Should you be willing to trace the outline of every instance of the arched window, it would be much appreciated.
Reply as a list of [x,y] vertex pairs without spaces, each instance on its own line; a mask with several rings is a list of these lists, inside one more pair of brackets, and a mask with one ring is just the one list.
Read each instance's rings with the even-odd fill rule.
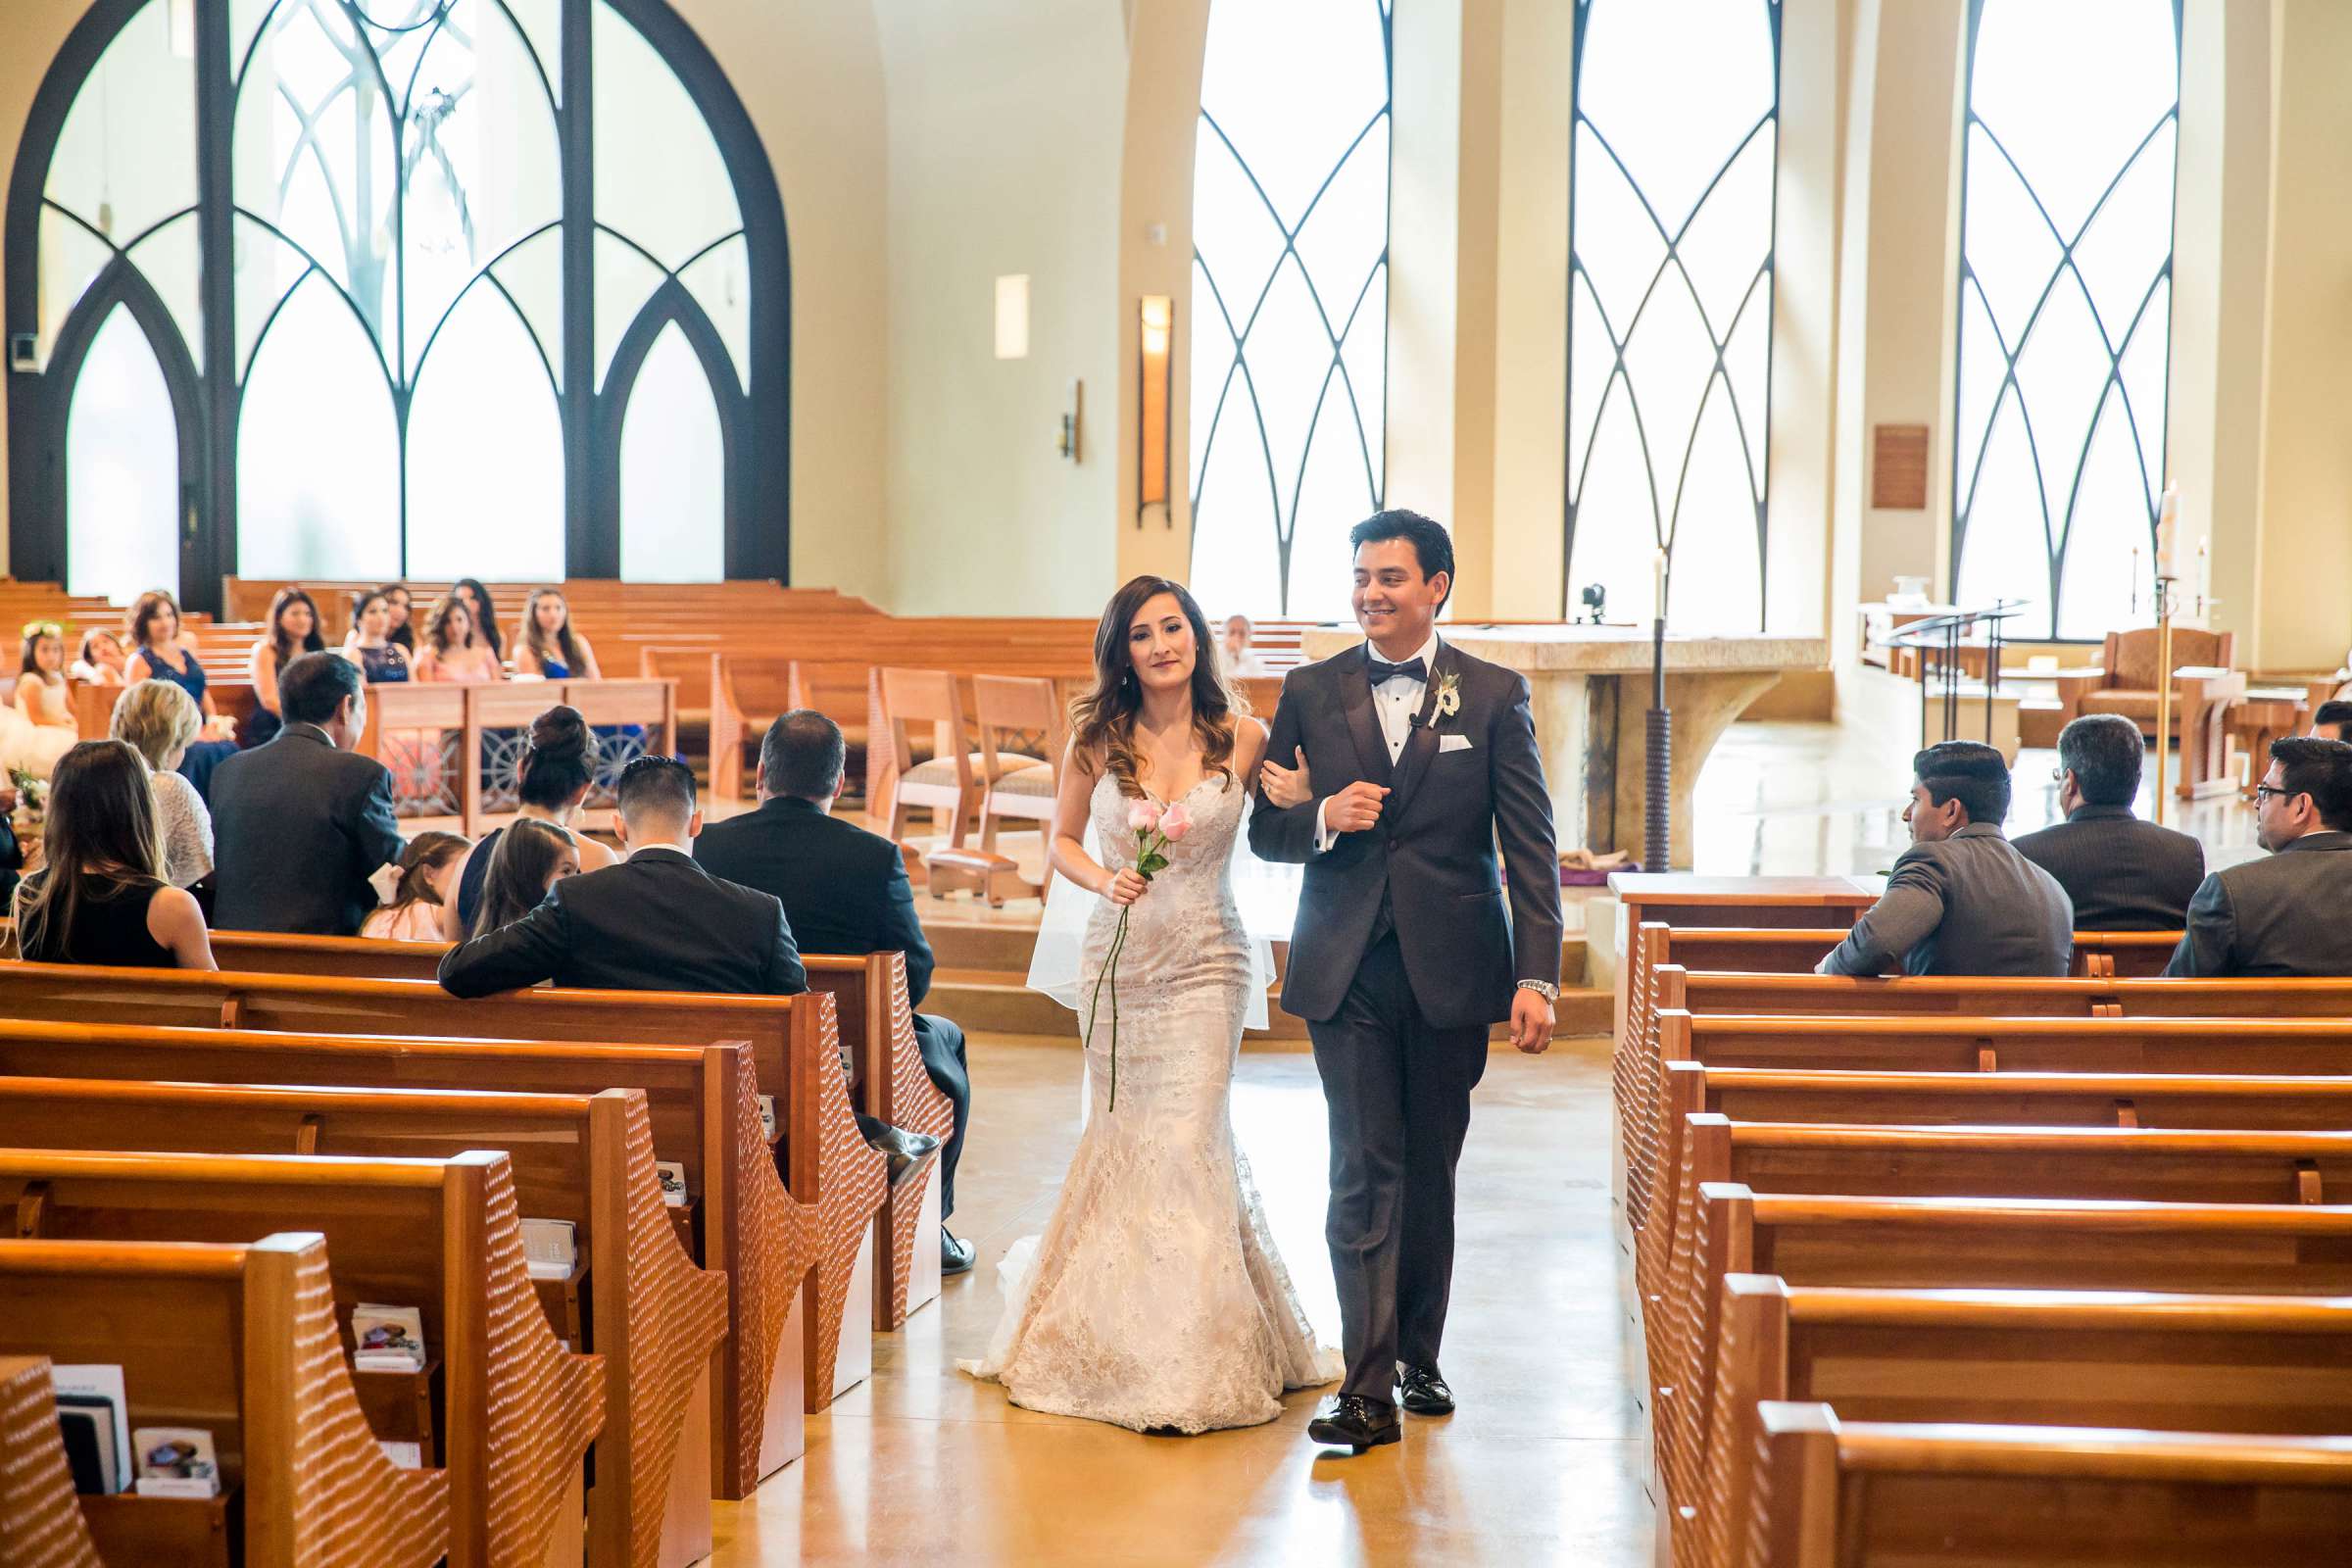
[[1975,0],[1970,19],[1953,484],[1952,570],[1957,602],[1973,605],[2007,596],[2033,603],[2010,634],[2094,641],[2150,612],[2155,517],[2165,479],[2167,386],[2179,94],[2179,0],[2111,0],[2096,6],[2045,5],[2033,0]]
[[1778,0],[1577,0],[1574,72],[1564,615],[1595,582],[1605,590],[1611,619],[1650,617],[1655,553],[1669,552],[1672,619],[1679,630],[1757,631],[1763,620],[1781,10]]
[[203,602],[217,576],[548,578],[631,572],[674,581],[787,573],[788,278],[782,206],[755,132],[709,52],[660,0],[98,0],[50,70],[22,145],[8,217],[11,362],[30,359],[42,374],[11,376],[12,418],[35,440],[12,472],[14,571],[118,596],[162,582]]
[[1208,21],[1195,169],[1191,375],[1192,589],[1212,611],[1347,617],[1346,531],[1381,506],[1384,489],[1392,33],[1389,0],[1215,0]]

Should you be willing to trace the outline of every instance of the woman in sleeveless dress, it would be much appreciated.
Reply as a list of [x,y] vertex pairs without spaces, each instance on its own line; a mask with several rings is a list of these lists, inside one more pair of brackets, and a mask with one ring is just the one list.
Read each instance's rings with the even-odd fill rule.
[[204,915],[191,895],[163,881],[163,849],[145,762],[129,743],[112,739],[76,743],[57,762],[43,831],[45,864],[19,887],[13,909],[22,956],[28,961],[145,967],[215,968]]
[[[1095,641],[1098,687],[1077,706],[1070,754],[1063,763],[1051,856],[1061,877],[1100,898],[1086,925],[1077,988],[1082,1023],[1102,982],[1087,1057],[1091,1113],[1043,1240],[1018,1243],[1003,1267],[1008,1301],[985,1357],[962,1369],[1004,1385],[1014,1404],[1150,1431],[1197,1432],[1263,1423],[1279,1414],[1282,1394],[1339,1377],[1337,1353],[1316,1345],[1269,1232],[1257,1193],[1232,1133],[1229,1091],[1250,986],[1263,988],[1232,891],[1230,865],[1267,732],[1236,710],[1200,608],[1180,584],[1147,575],[1125,585],[1106,608]],[[1153,876],[1140,874],[1132,810],[1180,811],[1189,824]],[[1129,923],[1116,969],[1116,1100],[1112,1096],[1112,987],[1103,971],[1123,911]]]
[[65,651],[62,630],[56,622],[33,622],[24,627],[20,673],[13,695],[15,711],[25,722],[13,728],[1,751],[8,768],[47,780],[59,759],[78,741],[78,728],[63,671]]

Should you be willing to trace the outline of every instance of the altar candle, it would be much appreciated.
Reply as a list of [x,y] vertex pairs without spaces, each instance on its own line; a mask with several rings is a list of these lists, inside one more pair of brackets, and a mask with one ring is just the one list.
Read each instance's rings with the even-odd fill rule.
[[2170,570],[2174,556],[2174,532],[2179,513],[2179,492],[2177,482],[2169,482],[2161,498],[2157,533],[2155,570],[2158,576],[2163,576]]
[[1666,615],[1667,599],[1668,556],[1665,550],[1659,549],[1653,555],[1653,618],[1662,621]]

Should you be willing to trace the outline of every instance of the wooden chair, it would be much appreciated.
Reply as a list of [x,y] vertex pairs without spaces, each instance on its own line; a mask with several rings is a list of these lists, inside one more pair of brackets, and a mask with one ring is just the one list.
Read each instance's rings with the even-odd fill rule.
[[246,1568],[430,1568],[450,1550],[451,1513],[447,1472],[395,1467],[368,1427],[344,1354],[325,1245],[317,1234],[290,1233],[246,1245],[22,1240],[0,1245],[0,1353],[44,1355],[61,1364],[121,1364],[132,1425],[193,1425],[213,1432],[223,1481],[223,1496],[208,1500],[110,1495],[80,1499],[102,1561],[229,1566],[227,1513],[238,1504]]
[[[2101,712],[2132,718],[2148,737],[2154,733],[2159,692],[2165,680],[2158,668],[2161,638],[2158,628],[2148,627],[2106,634],[2099,669],[2066,673],[2059,681],[2059,700],[2066,719]],[[2198,666],[2234,669],[2234,634],[2175,626],[2172,653],[2174,667]],[[2173,708],[2175,734],[2189,734],[2180,695],[2177,685]]]
[[1686,1454],[1676,1513],[1676,1560],[1692,1568],[1731,1562],[1733,1522],[1749,1516],[1760,1400],[1834,1400],[1846,1418],[2325,1437],[2341,1428],[2352,1382],[2352,1299],[2010,1290],[1914,1291],[1791,1287],[1776,1277],[1738,1273],[1724,1280],[1721,1335],[1703,1456]]
[[73,1483],[57,1414],[48,1357],[0,1354],[0,1560],[25,1568],[102,1568]]
[[444,1160],[70,1152],[0,1149],[0,1200],[16,1209],[18,1236],[53,1240],[220,1241],[308,1228],[323,1237],[335,1261],[336,1313],[346,1324],[364,1299],[417,1306],[432,1363],[416,1372],[354,1371],[352,1382],[379,1439],[414,1442],[448,1474],[450,1568],[554,1561],[559,1542],[580,1554],[581,1461],[604,1420],[604,1365],[601,1357],[566,1352],[552,1334],[525,1272],[512,1171],[505,1154],[476,1151]]
[[726,1331],[725,1276],[697,1269],[662,1199],[645,1092],[633,1089],[573,1095],[494,1093],[442,1088],[350,1089],[142,1082],[134,1074],[166,1065],[157,1051],[85,1040],[74,1047],[77,1070],[129,1074],[128,1080],[0,1075],[0,1148],[448,1157],[478,1148],[505,1152],[520,1213],[573,1225],[578,1261],[569,1278],[533,1281],[550,1327],[564,1342],[602,1355],[603,1435],[587,1510],[587,1560],[593,1567],[639,1562],[646,1548],[659,1545],[663,1562],[684,1560],[711,1541],[708,1367]]
[[2352,1560],[2352,1439],[2289,1439],[2122,1431],[1841,1422],[1827,1405],[1770,1402],[1761,1407],[1762,1472],[1742,1561],[1757,1568],[1868,1568],[1928,1560],[1979,1563],[2062,1562],[2082,1568],[2144,1568],[2148,1565],[2313,1564]]
[[[933,814],[935,835],[944,836],[950,848],[961,848],[967,820],[976,806],[978,797],[962,701],[956,678],[942,671],[882,667],[875,672],[895,779],[890,792],[887,836],[904,846],[907,843],[909,810],[926,808]],[[936,736],[930,760],[917,762],[913,725],[932,725]]]
[[[976,757],[982,785],[980,856],[989,863],[977,891],[991,906],[1001,906],[1006,897],[1043,898],[1044,881],[1032,882],[1021,876],[1013,860],[997,849],[999,826],[1005,819],[1044,826],[1054,816],[1058,760],[1066,747],[1066,720],[1054,681],[1045,678],[977,674],[972,677],[979,747]],[[1015,749],[1006,743],[1016,737],[1044,753]]]

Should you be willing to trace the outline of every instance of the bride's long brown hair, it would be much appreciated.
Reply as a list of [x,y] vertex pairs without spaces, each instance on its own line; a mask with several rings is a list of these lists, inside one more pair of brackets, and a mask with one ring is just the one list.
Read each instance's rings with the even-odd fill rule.
[[1198,602],[1182,584],[1156,575],[1141,575],[1121,586],[1104,610],[1094,642],[1097,686],[1072,706],[1073,749],[1082,758],[1100,748],[1122,795],[1133,798],[1143,794],[1133,741],[1135,721],[1143,703],[1128,635],[1143,605],[1162,593],[1174,598],[1191,626],[1196,642],[1196,663],[1192,676],[1193,733],[1202,746],[1204,768],[1234,779],[1231,763],[1240,717],[1248,711],[1247,704],[1227,683],[1219,667],[1218,651]]

